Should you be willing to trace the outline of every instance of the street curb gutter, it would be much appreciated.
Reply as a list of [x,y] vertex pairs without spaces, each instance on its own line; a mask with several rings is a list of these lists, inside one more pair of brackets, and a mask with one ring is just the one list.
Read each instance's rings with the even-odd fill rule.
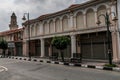
[[83,64],[79,63],[75,63],[63,62],[55,61],[45,60],[39,59],[41,60],[35,59],[31,59],[31,60],[27,58],[15,57],[8,57],[8,58],[22,60],[31,61],[38,62],[47,63],[58,64],[68,66],[73,66],[78,67],[89,68],[102,70],[115,71],[120,72],[120,68],[118,67],[110,67],[102,66],[88,65]]

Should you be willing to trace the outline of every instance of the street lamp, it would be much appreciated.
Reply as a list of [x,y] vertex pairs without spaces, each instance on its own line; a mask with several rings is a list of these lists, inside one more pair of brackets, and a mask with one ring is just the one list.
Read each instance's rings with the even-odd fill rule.
[[110,43],[111,36],[109,27],[111,23],[110,22],[109,17],[112,13],[114,15],[114,19],[113,17],[112,21],[117,21],[117,20],[116,16],[114,12],[109,13],[109,15],[106,11],[106,14],[101,14],[96,18],[98,19],[97,23],[98,25],[102,23],[100,22],[99,18],[103,16],[105,18],[105,22],[107,29],[107,44],[108,42],[107,51],[109,59],[109,64],[112,65],[112,52],[111,48]]
[[29,17],[29,13],[24,13],[24,15],[22,19],[22,20],[26,20],[26,17],[24,16],[27,16],[27,20],[28,30],[28,52],[29,60],[31,60],[31,56],[30,47],[30,22]]

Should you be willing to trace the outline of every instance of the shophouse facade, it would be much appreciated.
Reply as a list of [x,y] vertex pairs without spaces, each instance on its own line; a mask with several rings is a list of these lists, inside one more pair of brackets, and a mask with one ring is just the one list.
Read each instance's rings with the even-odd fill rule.
[[[102,22],[99,26],[95,23],[98,21],[98,16],[101,14],[106,14],[106,12],[111,13],[109,12],[114,12],[116,16],[116,0],[114,3],[109,0],[91,0],[87,2],[82,4],[78,4],[72,5],[66,9],[59,11],[54,13],[48,14],[43,15],[35,19],[31,20],[29,20],[29,24],[28,24],[27,20],[24,24],[23,22],[24,31],[23,46],[23,54],[24,56],[28,56],[28,47],[29,35],[30,37],[30,44],[31,48],[30,51],[32,55],[32,56],[47,57],[51,56],[53,53],[57,53],[58,51],[55,47],[51,45],[51,41],[53,37],[58,36],[67,36],[71,38],[71,43],[65,51],[64,49],[64,55],[66,58],[70,58],[73,57],[73,53],[78,53],[82,54],[82,58],[84,59],[93,60],[106,60],[108,59],[107,48],[108,43],[107,40],[107,30],[104,17],[100,17],[100,21]],[[119,44],[119,32],[117,31],[118,27],[117,22],[113,22],[112,20],[114,16],[112,15],[111,14],[110,19],[112,25],[110,25],[110,31],[111,37],[110,42],[112,53],[113,61],[117,62],[120,58],[119,53],[120,55],[119,47],[118,42]],[[29,31],[28,25],[31,25],[30,26],[30,34],[28,34],[28,29]]]

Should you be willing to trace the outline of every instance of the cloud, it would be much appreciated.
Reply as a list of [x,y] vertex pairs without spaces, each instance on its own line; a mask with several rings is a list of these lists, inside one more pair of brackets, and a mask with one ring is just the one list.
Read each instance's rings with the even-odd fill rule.
[[68,7],[72,4],[79,3],[84,1],[86,0],[0,0],[1,1],[0,5],[1,5],[0,9],[0,13],[1,17],[0,18],[0,22],[1,26],[0,31],[8,30],[9,29],[10,17],[13,11],[14,12],[15,12],[17,16],[18,25],[21,26],[22,21],[21,19],[24,13],[29,12],[30,14],[30,19],[38,17],[43,14],[51,13],[64,9]]
[[[49,13],[57,11],[63,9],[67,7],[71,4],[75,2],[74,0],[14,0],[14,4],[15,6],[14,10],[17,11],[19,8],[20,11],[18,12],[30,12],[32,14],[37,14],[38,13],[40,15],[41,14]],[[38,16],[38,15],[34,15],[34,16]]]

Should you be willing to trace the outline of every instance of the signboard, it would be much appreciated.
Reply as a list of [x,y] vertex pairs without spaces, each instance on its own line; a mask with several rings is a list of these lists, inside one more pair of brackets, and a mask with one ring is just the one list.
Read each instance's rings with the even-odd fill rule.
[[11,42],[12,43],[8,43],[8,47],[10,48],[14,48],[15,47],[15,43]]

